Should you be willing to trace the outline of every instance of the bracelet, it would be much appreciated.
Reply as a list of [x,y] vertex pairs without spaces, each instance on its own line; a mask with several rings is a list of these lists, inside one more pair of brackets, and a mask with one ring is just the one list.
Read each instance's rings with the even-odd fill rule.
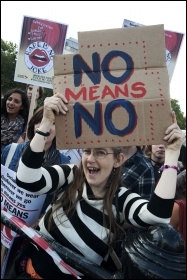
[[37,133],[45,137],[49,136],[50,134],[50,132],[47,132],[45,133],[37,129],[36,130],[35,134],[36,133]]
[[159,173],[162,171],[166,170],[164,169],[172,168],[176,170],[178,173],[179,169],[177,166],[173,165],[169,166],[171,165],[164,165],[160,167],[162,168],[159,169]]

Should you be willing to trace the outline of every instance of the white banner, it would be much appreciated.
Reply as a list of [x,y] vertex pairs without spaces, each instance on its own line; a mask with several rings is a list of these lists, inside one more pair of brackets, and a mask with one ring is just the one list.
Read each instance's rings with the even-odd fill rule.
[[66,150],[60,150],[60,154],[61,153],[67,157],[68,157],[68,160],[69,158],[71,164],[76,164],[78,167],[81,161],[82,151],[81,149],[68,149]]
[[[16,173],[1,164],[1,211],[2,209],[15,216],[16,216],[24,221],[29,225],[31,225],[37,221],[39,217],[46,195],[37,195],[25,190],[21,188],[16,185]],[[10,247],[11,239],[17,234],[5,226],[1,224],[1,243],[8,248]]]

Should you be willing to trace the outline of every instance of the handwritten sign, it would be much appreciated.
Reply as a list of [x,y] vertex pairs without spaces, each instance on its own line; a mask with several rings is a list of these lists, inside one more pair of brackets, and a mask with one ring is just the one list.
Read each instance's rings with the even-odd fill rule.
[[[25,221],[29,225],[31,225],[38,220],[46,195],[36,195],[21,188],[16,185],[16,173],[13,171],[2,165],[1,166],[1,211],[2,209],[19,218]],[[16,234],[5,226],[1,225],[1,240],[4,246],[9,247],[12,239]]]
[[60,149],[70,148],[118,146],[157,144],[163,143],[163,137],[165,130],[171,123],[170,111],[171,111],[169,88],[169,80],[166,66],[165,51],[165,38],[163,25],[150,26],[133,28],[127,29],[123,28],[84,32],[78,33],[79,49],[79,54],[59,55],[54,56],[54,76],[53,85],[54,95],[58,92],[63,92],[69,102],[68,106],[69,110],[66,116],[62,115],[57,116],[55,121],[56,127],[57,148]]

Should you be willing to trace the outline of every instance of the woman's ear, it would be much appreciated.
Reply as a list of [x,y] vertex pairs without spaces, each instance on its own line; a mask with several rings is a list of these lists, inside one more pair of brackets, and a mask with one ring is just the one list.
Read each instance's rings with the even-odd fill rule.
[[115,158],[114,168],[117,168],[121,166],[124,162],[125,161],[125,157],[124,153],[120,153],[116,159]]

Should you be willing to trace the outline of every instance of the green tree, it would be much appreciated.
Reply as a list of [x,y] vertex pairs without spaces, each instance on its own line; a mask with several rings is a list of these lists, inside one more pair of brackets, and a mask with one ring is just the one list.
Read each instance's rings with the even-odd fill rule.
[[186,130],[186,116],[184,116],[184,114],[181,110],[179,103],[179,101],[175,99],[171,99],[171,106],[176,115],[177,121],[178,124],[181,129]]
[[5,94],[8,90],[12,88],[17,87],[24,89],[25,89],[25,85],[18,82],[14,82],[14,75],[16,63],[16,58],[18,53],[18,49],[17,45],[12,43],[13,42],[8,42],[1,39],[1,94]]

